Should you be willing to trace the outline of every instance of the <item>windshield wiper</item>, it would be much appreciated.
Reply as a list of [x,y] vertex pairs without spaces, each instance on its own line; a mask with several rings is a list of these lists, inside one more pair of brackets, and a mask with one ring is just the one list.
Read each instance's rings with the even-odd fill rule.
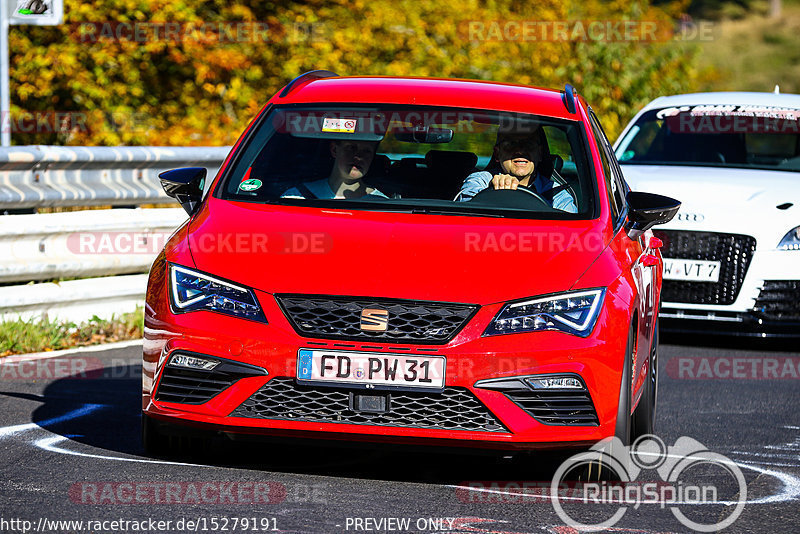
[[453,215],[477,217],[484,217],[505,218],[504,215],[488,213],[481,213],[456,210],[449,210],[437,208],[432,209],[430,208],[414,208],[410,211],[413,214],[449,215]]

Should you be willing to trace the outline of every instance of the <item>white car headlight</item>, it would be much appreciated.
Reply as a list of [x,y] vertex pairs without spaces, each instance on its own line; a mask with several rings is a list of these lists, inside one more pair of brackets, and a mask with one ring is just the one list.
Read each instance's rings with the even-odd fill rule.
[[554,330],[560,331],[586,338],[593,329],[602,305],[605,289],[600,288],[569,292],[528,300],[510,303],[504,306],[485,331],[483,335],[497,335],[527,332]]
[[252,290],[179,265],[169,264],[170,276],[171,299],[173,310],[178,313],[200,310],[207,310],[267,323],[262,310]]
[[800,250],[800,225],[787,233],[782,239],[778,245],[778,250]]

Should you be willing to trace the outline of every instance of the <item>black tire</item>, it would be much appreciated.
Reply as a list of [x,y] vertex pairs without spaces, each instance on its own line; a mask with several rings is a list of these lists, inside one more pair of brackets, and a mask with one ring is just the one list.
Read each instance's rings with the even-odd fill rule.
[[617,419],[615,429],[615,436],[621,440],[623,445],[627,446],[631,444],[632,429],[631,404],[632,365],[635,340],[635,324],[632,324],[629,333],[623,365],[619,395]]
[[170,453],[169,438],[160,431],[156,422],[143,413],[141,421],[141,436],[143,448],[146,454],[152,456],[166,456]]
[[[628,447],[632,442],[631,390],[631,376],[635,335],[635,324],[632,324],[630,329],[624,357],[618,404],[617,422],[615,428],[615,436],[621,440],[623,446]],[[622,473],[618,473],[607,465],[602,458],[598,461],[592,461],[577,469],[574,474],[578,480],[587,482],[614,481],[621,481]],[[613,443],[608,446],[613,447]]]
[[658,375],[658,345],[659,341],[658,330],[658,322],[656,322],[650,358],[650,364],[647,379],[643,387],[643,392],[638,405],[635,410],[633,416],[633,440],[647,434],[653,434],[655,430],[656,411],[657,405]]
[[142,413],[142,443],[144,451],[147,455],[171,459],[198,460],[214,457],[220,443],[220,439],[214,439],[214,435],[208,432],[176,425],[171,423],[159,422]]

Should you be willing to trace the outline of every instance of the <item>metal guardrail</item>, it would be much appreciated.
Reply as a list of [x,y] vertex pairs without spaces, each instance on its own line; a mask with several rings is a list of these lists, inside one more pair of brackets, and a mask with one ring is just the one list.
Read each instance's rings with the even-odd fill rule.
[[78,322],[86,321],[95,315],[105,319],[127,312],[134,312],[137,306],[143,307],[147,281],[147,274],[130,275],[67,281],[59,283],[49,283],[0,287],[0,321],[21,319],[30,320],[46,316],[52,320],[56,318],[69,321]]
[[[104,318],[130,311],[143,304],[147,275],[130,273],[145,273],[172,231],[186,219],[186,213],[180,208],[91,210],[46,214],[0,215],[0,320],[27,319],[43,316],[78,322],[96,315]],[[162,190],[158,178],[160,172],[178,167],[199,166],[208,168],[208,177],[214,177],[231,147],[88,147],[20,146],[0,149],[0,210],[21,210],[46,207],[128,206],[174,203]],[[61,278],[84,278],[57,283],[13,284]]]
[[13,215],[0,216],[0,283],[22,282],[61,278],[99,276],[146,272],[171,233],[188,217],[182,208],[160,208],[156,209],[126,209],[94,210],[47,214]]
[[230,150],[230,147],[68,147],[35,145],[0,148],[0,209],[19,209],[58,206],[86,206],[109,205],[118,206],[173,202],[162,190],[157,177],[160,172],[177,167],[194,166],[207,167],[209,178],[214,176]]

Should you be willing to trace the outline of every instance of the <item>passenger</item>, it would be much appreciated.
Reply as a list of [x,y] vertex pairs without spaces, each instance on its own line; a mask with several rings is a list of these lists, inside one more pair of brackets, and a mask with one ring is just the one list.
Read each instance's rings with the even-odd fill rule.
[[331,199],[355,199],[368,195],[386,197],[383,193],[374,188],[369,187],[363,180],[369,169],[376,152],[378,143],[366,141],[337,140],[330,143],[330,151],[335,160],[330,176],[319,180],[303,183],[289,189],[282,194],[282,198]]
[[465,201],[471,200],[475,195],[492,185],[496,189],[516,189],[522,185],[538,194],[553,208],[572,213],[577,213],[577,207],[573,198],[566,190],[561,190],[552,195],[550,191],[559,185],[549,177],[537,172],[545,155],[544,150],[545,145],[544,132],[540,127],[532,133],[498,132],[492,159],[486,170],[474,172],[467,177],[456,200]]

